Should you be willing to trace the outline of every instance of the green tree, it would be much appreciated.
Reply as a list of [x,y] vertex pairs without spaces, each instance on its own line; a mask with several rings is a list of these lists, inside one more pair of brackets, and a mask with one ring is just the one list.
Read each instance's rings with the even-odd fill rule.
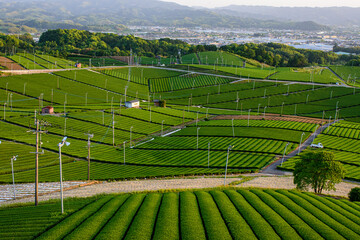
[[336,190],[335,184],[340,182],[345,175],[345,170],[340,162],[335,160],[334,154],[330,152],[321,150],[315,151],[308,151],[301,155],[301,160],[295,164],[294,177],[294,184],[296,184],[297,189],[306,190],[309,186],[313,189],[315,193],[320,193],[324,190]]

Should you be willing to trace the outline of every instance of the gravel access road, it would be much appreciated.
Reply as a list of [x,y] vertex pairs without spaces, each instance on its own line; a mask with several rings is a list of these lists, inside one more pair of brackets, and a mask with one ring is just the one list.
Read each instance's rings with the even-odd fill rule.
[[[195,178],[150,180],[139,180],[115,182],[98,182],[93,184],[64,191],[64,198],[73,197],[88,197],[100,194],[112,194],[130,192],[134,192],[151,191],[171,189],[197,189],[218,187],[224,185],[224,179],[219,177],[210,178],[208,177],[199,177]],[[255,178],[247,182],[235,186],[239,187],[275,188],[278,189],[295,189],[292,176],[282,176],[258,174],[246,174],[246,176],[254,176]],[[360,183],[347,182],[343,182],[336,185],[337,191],[324,192],[324,194],[329,194],[337,196],[347,197],[348,194],[353,187],[360,187]],[[0,206],[16,203],[25,203],[34,201],[33,197],[27,197],[15,200],[9,200],[4,202],[0,202]],[[53,199],[60,199],[60,192],[54,192],[45,195],[39,196],[39,202]],[[226,184],[236,181],[240,181],[242,177],[232,176],[226,179]]]
[[[153,191],[165,189],[184,189],[211,188],[221,186],[224,184],[224,178],[206,178],[202,177],[200,178],[174,179],[154,180],[139,180],[131,181],[109,182],[100,182],[96,184],[80,187],[64,191],[64,198],[71,197],[88,197],[100,194],[104,194],[121,193],[130,192]],[[34,201],[33,197],[29,197],[20,199],[7,201],[3,202],[0,202],[0,206],[15,203],[21,203],[30,202]],[[60,198],[60,192],[56,192],[48,194],[39,197],[39,202],[44,201],[52,199],[56,199]],[[228,178],[226,181],[226,185],[232,182],[241,180],[241,178]],[[30,185],[34,186],[33,184]]]

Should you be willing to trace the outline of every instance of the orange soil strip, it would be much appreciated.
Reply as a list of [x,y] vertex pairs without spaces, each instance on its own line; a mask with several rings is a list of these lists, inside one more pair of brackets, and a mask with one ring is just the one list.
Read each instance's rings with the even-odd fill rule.
[[23,70],[24,68],[20,66],[20,65],[9,59],[4,57],[0,56],[0,65],[4,66],[5,67],[9,70]]

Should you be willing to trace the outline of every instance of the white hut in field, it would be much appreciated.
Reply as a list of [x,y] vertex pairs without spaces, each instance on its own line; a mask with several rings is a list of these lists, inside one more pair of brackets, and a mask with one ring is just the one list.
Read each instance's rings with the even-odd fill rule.
[[140,108],[140,101],[138,100],[131,100],[133,101],[129,101],[125,102],[125,107],[128,108]]

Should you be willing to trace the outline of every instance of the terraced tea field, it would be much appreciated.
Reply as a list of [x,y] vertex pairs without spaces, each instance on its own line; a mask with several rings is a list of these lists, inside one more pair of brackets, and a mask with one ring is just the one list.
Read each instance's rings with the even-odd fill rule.
[[7,57],[11,59],[21,65],[23,68],[28,69],[50,69],[75,68],[75,62],[47,55],[39,54],[32,54],[24,52],[25,53],[19,53],[15,55]]
[[[358,181],[360,180],[360,152],[359,147],[360,141],[359,134],[360,124],[349,122],[339,122],[325,130],[324,132],[315,139],[314,143],[318,143],[320,142],[324,145],[324,149],[332,151],[335,155],[335,159],[343,164],[346,170],[346,178]],[[285,162],[281,169],[293,170],[296,162],[300,158],[296,157]]]
[[75,63],[76,62],[81,63],[83,68],[84,67],[88,66],[95,67],[114,66],[123,66],[127,64],[125,63],[111,58],[93,57],[95,58],[90,57],[74,56],[69,56],[68,59]]
[[[42,148],[51,152],[57,152],[56,143],[65,135],[71,139],[71,147],[62,149],[64,154],[77,159],[86,160],[87,152],[87,137],[85,133],[90,132],[95,135],[91,143],[93,179],[123,179],[137,176],[127,169],[127,165],[131,165],[135,172],[136,167],[144,168],[144,174],[139,173],[137,177],[144,177],[181,174],[206,173],[223,173],[228,145],[235,145],[230,154],[229,168],[236,172],[240,172],[244,169],[254,171],[258,170],[275,160],[275,156],[281,156],[287,144],[286,153],[293,151],[298,145],[302,134],[304,131],[303,142],[315,129],[317,125],[304,123],[294,123],[275,121],[252,120],[248,128],[244,120],[236,120],[232,130],[231,120],[218,120],[207,122],[199,122],[199,141],[197,138],[196,123],[168,137],[159,137],[135,146],[137,139],[146,139],[146,136],[155,132],[161,133],[171,126],[181,125],[183,121],[190,121],[198,118],[201,119],[205,115],[171,109],[153,108],[151,123],[149,117],[150,111],[134,109],[122,109],[120,113],[114,114],[115,125],[112,127],[112,115],[108,112],[89,111],[85,112],[68,112],[67,117],[51,116],[37,116],[41,120],[47,122],[48,126],[44,128],[48,132],[42,136]],[[33,128],[33,115],[14,112],[8,116],[6,122],[0,122],[0,126],[3,130],[2,138],[8,140],[12,139],[24,144],[34,144],[34,135],[25,132]],[[74,163],[69,160],[64,163],[64,175],[66,180],[86,180],[87,163],[83,161]],[[46,156],[52,160],[50,165],[45,162],[40,175],[42,181],[56,180],[58,168],[55,158]],[[15,169],[17,181],[27,182],[32,181],[33,165],[29,164],[24,167]],[[0,181],[12,181],[8,170],[0,174]],[[20,157],[31,160],[32,154],[22,153]],[[8,153],[9,149],[4,149],[6,158],[11,158],[12,155]],[[113,162],[114,169],[119,169],[114,172],[109,164]],[[84,171],[83,175],[79,173],[80,168]],[[130,144],[136,147],[127,148]],[[113,141],[117,147],[112,147]],[[126,149],[122,147],[126,142]]]
[[141,65],[152,66],[156,66],[160,64],[161,65],[170,65],[171,63],[176,61],[176,59],[172,58],[173,59],[161,57],[160,59],[158,58],[153,58],[149,57],[141,56],[139,62]]
[[117,195],[108,195],[82,199],[67,199],[64,204],[66,211],[64,215],[54,214],[60,210],[60,205],[58,201],[42,204],[38,207],[24,206],[0,209],[0,239],[27,239],[36,237],[38,239],[172,239],[320,239],[359,239],[360,212],[359,205],[348,201],[318,196],[311,193],[303,193],[295,191],[279,190],[261,190],[257,189],[245,190],[218,190],[214,189],[207,191],[127,194]]
[[129,73],[130,73],[130,81],[134,82],[139,84],[148,85],[148,84],[149,79],[157,78],[161,78],[176,77],[183,74],[182,72],[167,70],[152,68],[131,67],[130,72],[129,68],[122,68],[114,69],[108,70],[110,69],[101,70],[101,73],[122,79],[127,80],[129,80]]
[[225,73],[225,74],[228,73],[232,75],[240,78],[263,79],[267,78],[270,75],[274,73],[274,69],[249,68],[245,68],[228,66],[207,65],[206,65],[188,65],[192,67],[192,69],[199,70],[211,70],[212,73],[221,75]]
[[232,81],[231,79],[223,78],[212,76],[192,74],[187,74],[182,76],[176,77],[167,78],[151,79],[149,80],[150,90],[152,92],[166,92],[192,88],[192,89],[200,87],[215,85],[219,85],[228,83]]
[[274,80],[276,79],[279,80],[293,81],[308,82],[323,83],[334,84],[341,81],[340,80],[340,79],[329,70],[325,68],[313,68],[305,69],[307,68],[302,69],[290,68],[278,68],[276,69],[277,73],[271,76],[270,78]]
[[[64,175],[67,180],[86,180],[87,164],[87,137],[85,133],[94,133],[91,146],[92,172],[92,179],[122,179],[134,177],[146,177],[214,173],[223,173],[228,145],[235,145],[230,154],[229,169],[234,172],[249,171],[257,171],[282,156],[288,143],[285,154],[297,149],[304,131],[303,142],[318,126],[314,124],[286,121],[262,120],[270,113],[316,117],[325,120],[334,119],[337,110],[337,117],[353,120],[360,118],[359,91],[350,88],[295,84],[288,85],[276,82],[246,81],[230,83],[228,78],[196,74],[185,75],[181,72],[163,69],[132,67],[130,81],[128,81],[129,67],[114,69],[64,71],[51,74],[41,74],[13,76],[0,79],[0,105],[5,105],[4,117],[0,123],[2,131],[0,139],[29,148],[34,148],[34,136],[26,131],[34,129],[34,111],[48,105],[53,105],[57,114],[53,116],[38,116],[38,118],[50,124],[45,128],[49,133],[42,136],[42,147],[45,151],[41,181],[57,181],[58,167],[56,156],[58,142],[65,135],[71,139],[71,146],[62,150],[67,159],[64,163]],[[32,182],[33,166],[30,160],[34,156],[21,151],[24,162],[15,168],[16,177],[19,181]],[[244,115],[240,120],[226,120],[206,121],[211,117],[218,114],[231,115]],[[125,100],[141,99],[141,109],[124,109]],[[157,108],[149,100],[160,99],[165,100],[170,108]],[[0,176],[1,182],[11,182],[8,165]],[[181,131],[165,137],[158,137],[163,133],[185,126],[190,125]],[[6,148],[4,159],[10,159],[14,153]],[[340,133],[329,128],[328,139]],[[45,61],[54,62],[53,58],[37,55]],[[248,115],[255,115],[260,120],[247,120]],[[345,147],[337,149],[333,147],[334,151],[350,151]],[[355,139],[343,139],[350,146]],[[220,68],[239,69],[243,68],[216,66]],[[249,70],[260,71],[260,68],[244,68]],[[354,174],[358,166],[353,164],[353,159],[352,164]],[[351,158],[359,153],[351,151]],[[269,69],[263,69],[264,73],[269,74]],[[359,135],[356,131],[350,136]],[[338,154],[343,159],[347,158]]]
[[356,67],[350,66],[331,66],[330,69],[332,70],[340,76],[347,84],[352,85],[359,86],[360,82],[359,83],[360,75],[360,67],[354,66]]

